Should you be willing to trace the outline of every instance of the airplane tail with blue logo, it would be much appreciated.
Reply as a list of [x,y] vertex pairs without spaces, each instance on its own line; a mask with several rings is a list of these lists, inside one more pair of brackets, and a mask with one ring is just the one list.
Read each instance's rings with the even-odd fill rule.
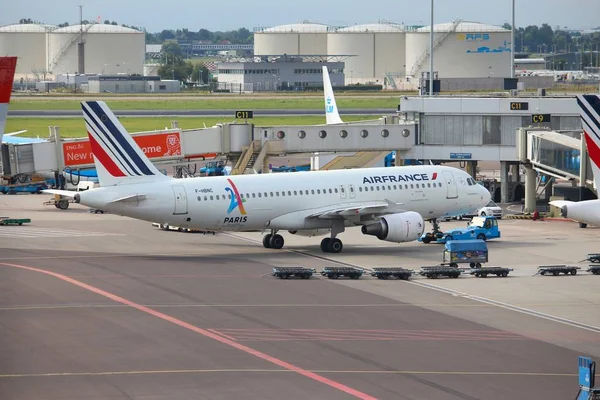
[[340,117],[338,111],[328,70],[329,69],[325,66],[322,67],[323,73],[324,96],[325,102],[326,124],[340,124],[344,123]]
[[108,186],[143,183],[172,179],[159,171],[146,156],[114,114],[103,101],[87,101],[81,103],[88,135],[99,180],[100,186]]

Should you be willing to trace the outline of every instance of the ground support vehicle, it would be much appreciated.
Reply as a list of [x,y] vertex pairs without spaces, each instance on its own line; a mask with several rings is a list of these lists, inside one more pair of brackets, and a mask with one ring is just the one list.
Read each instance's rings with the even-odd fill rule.
[[438,265],[436,266],[423,266],[419,272],[420,276],[426,276],[427,278],[434,279],[444,276],[452,278],[458,278],[463,271],[455,266],[443,265]]
[[27,193],[33,193],[38,194],[42,193],[42,190],[48,189],[48,185],[43,181],[39,182],[32,182],[21,184],[16,184],[0,185],[0,193],[6,194]]
[[27,218],[18,218],[0,217],[0,225],[23,225],[23,223],[31,223],[31,219]]
[[386,280],[390,278],[396,278],[402,280],[408,280],[415,270],[410,270],[402,268],[390,267],[375,267],[371,273],[371,275],[379,279]]
[[534,276],[538,274],[543,275],[548,275],[553,274],[551,275],[557,276],[563,273],[566,275],[570,274],[575,276],[580,268],[576,266],[560,265],[544,265],[542,266],[538,266],[538,271]]
[[63,198],[59,195],[55,195],[52,199],[43,203],[45,205],[53,205],[57,208],[63,210],[64,210],[68,209],[69,205],[69,203],[75,203],[74,199]]
[[591,273],[596,275],[600,275],[600,266],[596,265],[589,265],[587,270],[585,271],[587,272],[591,272]]
[[315,269],[311,269],[303,267],[274,267],[272,275],[281,279],[287,279],[294,276],[303,279],[308,279],[315,273],[316,273]]
[[468,223],[466,228],[458,228],[447,231],[440,235],[432,236],[428,233],[423,234],[418,240],[427,243],[434,241],[437,243],[444,243],[450,240],[469,240],[476,239],[485,240],[499,238],[501,237],[501,233],[498,227],[498,222],[496,218],[492,216],[485,217],[475,217]]
[[348,277],[351,279],[359,279],[362,275],[364,271],[362,269],[351,267],[324,267],[324,269],[320,272],[322,276],[326,276],[330,279],[337,279],[342,276],[344,277]]
[[493,267],[492,266],[488,267],[474,268],[468,272],[476,277],[481,277],[485,278],[489,275],[495,275],[499,277],[504,277],[508,276],[509,272],[514,270],[512,268],[500,267]]
[[488,250],[486,242],[478,239],[472,240],[462,240],[456,241],[452,240],[445,243],[445,247],[443,253],[443,261],[442,265],[448,265],[451,267],[458,267],[458,264],[463,263],[468,263],[471,268],[480,268],[482,263],[488,262]]

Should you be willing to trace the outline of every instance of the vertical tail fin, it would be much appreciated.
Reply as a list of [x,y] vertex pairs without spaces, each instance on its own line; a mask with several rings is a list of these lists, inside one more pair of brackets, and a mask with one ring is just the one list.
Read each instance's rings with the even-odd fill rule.
[[16,67],[17,61],[17,57],[0,57],[0,142],[1,144],[4,132],[8,107],[10,100]]
[[597,190],[600,190],[600,95],[577,95],[577,102],[580,109],[580,116],[584,133],[587,149],[590,159],[593,172],[594,182]]
[[89,139],[99,180],[100,186],[108,186],[150,182],[171,179],[160,172],[145,155],[140,148],[113,113],[103,101],[87,101],[81,103]]
[[326,124],[339,124],[343,123],[339,115],[328,71],[328,67],[322,66],[323,74],[324,96],[325,100]]

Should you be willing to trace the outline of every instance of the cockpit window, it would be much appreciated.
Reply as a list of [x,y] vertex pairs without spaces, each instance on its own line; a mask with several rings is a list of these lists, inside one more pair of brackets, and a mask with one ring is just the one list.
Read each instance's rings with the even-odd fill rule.
[[475,181],[471,178],[467,178],[468,185],[470,186],[475,185]]

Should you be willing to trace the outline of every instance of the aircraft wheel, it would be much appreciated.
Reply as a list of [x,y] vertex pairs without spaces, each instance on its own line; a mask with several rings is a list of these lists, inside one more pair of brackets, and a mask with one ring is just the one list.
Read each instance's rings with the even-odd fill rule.
[[270,248],[277,249],[281,249],[284,245],[284,239],[281,235],[277,234],[276,234],[272,236],[269,242]]
[[334,238],[333,240],[332,238],[328,245],[328,252],[333,253],[339,253],[342,251],[343,247],[343,245],[340,239]]
[[270,242],[272,235],[270,234],[268,234],[263,237],[263,246],[266,248],[270,248]]
[[329,252],[329,244],[331,240],[331,238],[324,238],[321,242],[320,246],[322,252]]

